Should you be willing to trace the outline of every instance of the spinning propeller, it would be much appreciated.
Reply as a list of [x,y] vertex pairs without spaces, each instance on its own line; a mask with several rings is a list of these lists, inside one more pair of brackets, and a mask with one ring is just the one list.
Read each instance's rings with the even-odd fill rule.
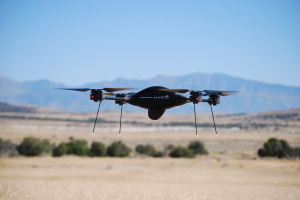
[[[134,88],[104,88],[100,89],[82,88],[57,88],[55,89],[68,90],[83,92],[91,91],[90,95],[90,99],[95,101],[94,102],[100,101],[99,102],[99,104],[96,117],[95,120],[92,134],[94,134],[94,132],[97,120],[100,107],[101,103],[103,99],[103,95],[109,96],[124,97],[125,97],[125,94],[115,94],[110,92],[114,92],[124,90],[130,90]],[[121,111],[120,122],[120,126],[119,135],[121,131],[121,122],[123,107],[124,102],[120,101],[116,101],[120,106],[121,104]],[[110,93],[104,93],[101,91],[105,91]]]
[[105,88],[99,89],[83,88],[57,88],[55,89],[70,90],[84,92],[91,90],[92,92],[95,91],[101,91],[103,90],[107,92],[114,92],[124,90],[129,90],[134,88]]
[[[194,106],[195,123],[196,131],[196,136],[198,137],[197,129],[196,116],[195,104],[198,104],[198,102],[208,102],[208,103],[210,106],[213,120],[214,124],[215,131],[216,135],[218,135],[215,122],[212,106],[212,105],[217,106],[215,105],[220,104],[220,95],[222,96],[226,96],[238,93],[237,91],[220,91],[212,90],[194,91],[194,90],[190,92],[190,101],[193,102]],[[202,101],[202,96],[209,96],[209,98],[207,99],[203,99]]]
[[[216,135],[218,134],[217,131],[214,116],[212,108],[212,105],[215,105],[220,104],[220,96],[226,96],[234,94],[239,93],[238,91],[229,91],[209,90],[204,90],[202,91],[198,90],[178,89],[158,89],[161,91],[175,92],[179,93],[183,93],[190,92],[190,99],[189,97],[190,102],[193,102],[194,106],[194,112],[196,135],[198,137],[197,129],[196,114],[195,104],[198,104],[198,102],[208,102],[211,108],[211,111],[214,124],[215,131]],[[202,101],[202,96],[209,96],[209,98],[207,99],[203,99]]]
[[165,91],[181,93],[192,92],[203,92],[205,93],[201,96],[206,96],[212,94],[218,94],[222,96],[226,96],[234,94],[239,93],[238,91],[227,91],[211,90],[202,90],[204,91],[197,90],[181,89],[158,89],[161,91]]

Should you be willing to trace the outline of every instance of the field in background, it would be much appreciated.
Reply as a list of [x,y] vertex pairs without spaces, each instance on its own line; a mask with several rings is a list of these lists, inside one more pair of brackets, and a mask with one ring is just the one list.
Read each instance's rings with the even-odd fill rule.
[[15,143],[19,143],[25,136],[31,136],[50,139],[50,141],[57,144],[63,141],[68,141],[70,137],[91,141],[100,141],[108,145],[115,140],[121,140],[133,148],[138,144],[152,144],[161,151],[167,144],[180,145],[186,145],[191,141],[198,140],[203,141],[210,155],[191,159],[151,158],[138,157],[134,154],[129,158],[85,158],[70,156],[59,158],[54,158],[47,156],[32,158],[17,157],[17,158],[0,158],[0,198],[5,199],[300,199],[300,160],[261,159],[256,156],[257,151],[268,138],[273,137],[286,140],[293,146],[300,146],[300,109],[295,110],[245,115],[229,115],[217,114],[216,119],[219,135],[215,135],[210,114],[198,114],[198,129],[199,137],[195,138],[195,131],[193,125],[194,115],[165,115],[158,121],[149,120],[146,112],[140,113],[123,113],[122,135],[118,135],[118,128],[119,112],[103,112],[99,114],[100,119],[94,135],[91,134],[95,113],[70,113],[45,111],[33,113],[0,112],[0,138],[8,139]]

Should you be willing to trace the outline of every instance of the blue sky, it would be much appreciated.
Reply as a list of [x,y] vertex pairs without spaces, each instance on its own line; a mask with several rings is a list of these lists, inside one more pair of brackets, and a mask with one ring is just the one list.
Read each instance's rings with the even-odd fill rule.
[[9,1],[1,0],[0,7],[0,75],[20,81],[47,79],[73,86],[105,80],[112,80],[120,77],[128,79],[148,79],[157,75],[176,76],[190,74],[195,72],[214,73],[223,73],[233,76],[272,83],[296,86],[300,86],[300,1],[283,0],[221,1],[177,1],[173,0],[167,1],[130,1],[83,1],[69,0],[59,1],[55,0],[49,1]]

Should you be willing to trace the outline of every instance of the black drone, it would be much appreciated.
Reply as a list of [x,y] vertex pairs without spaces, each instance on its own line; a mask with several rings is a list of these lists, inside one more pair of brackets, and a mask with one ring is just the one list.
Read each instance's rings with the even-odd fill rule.
[[[217,106],[215,105],[220,104],[220,96],[225,96],[237,93],[236,91],[227,91],[205,90],[201,91],[197,90],[179,89],[169,89],[165,87],[157,86],[153,86],[142,90],[136,93],[119,93],[115,94],[111,92],[114,92],[124,90],[130,90],[133,88],[104,88],[100,89],[80,88],[56,88],[58,89],[78,91],[82,92],[91,91],[90,96],[90,100],[93,100],[95,102],[99,102],[99,104],[93,130],[93,135],[101,103],[104,100],[114,100],[117,105],[118,103],[121,107],[120,124],[119,135],[121,131],[121,123],[123,107],[123,104],[127,103],[136,106],[143,108],[148,110],[148,114],[149,118],[153,120],[157,120],[164,114],[165,110],[188,103],[192,102],[194,105],[194,112],[195,120],[196,136],[198,136],[197,132],[196,115],[195,104],[198,104],[198,102],[207,102],[211,107],[211,109],[216,135],[217,133],[212,107],[212,105]],[[189,98],[179,93],[186,93],[190,92]],[[208,99],[202,99],[203,96],[208,96]],[[108,93],[103,93],[103,91],[110,92]]]

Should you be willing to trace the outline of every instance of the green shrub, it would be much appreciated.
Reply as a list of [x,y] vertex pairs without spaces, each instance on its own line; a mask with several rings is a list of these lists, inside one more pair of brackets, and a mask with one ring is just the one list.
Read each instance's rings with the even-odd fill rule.
[[68,144],[66,143],[60,143],[58,146],[53,149],[52,156],[55,157],[59,157],[64,155],[67,154],[68,150]]
[[120,141],[116,141],[118,142],[113,142],[112,144],[108,146],[107,151],[107,155],[113,157],[125,157],[129,156],[129,155],[132,150],[123,143]]
[[91,148],[90,152],[91,156],[103,157],[106,156],[106,148],[104,144],[100,142],[92,142]]
[[17,146],[10,141],[8,140],[3,141],[0,137],[0,157],[12,157],[17,155],[18,153],[16,147]]
[[157,151],[153,145],[148,144],[146,145],[137,145],[135,149],[137,153],[149,156],[156,157],[162,157],[162,152]]
[[172,157],[176,158],[183,157],[191,158],[195,157],[195,155],[193,151],[193,150],[186,148],[187,147],[177,146],[179,147],[174,147],[171,151],[169,155]]
[[279,140],[275,138],[271,138],[266,142],[264,143],[263,148],[262,148],[258,150],[258,155],[261,157],[276,157],[281,158],[288,157],[292,156],[293,151],[291,147],[289,145],[287,141],[283,140]]
[[189,143],[188,148],[194,152],[194,154],[201,154],[199,155],[206,154],[204,155],[208,154],[208,152],[205,147],[203,143],[199,141],[193,141],[195,142],[190,142],[190,145]]
[[87,141],[83,140],[79,140],[71,139],[72,140],[68,143],[67,144],[67,154],[71,154],[81,156],[85,156],[89,155],[89,149],[87,145]]
[[27,137],[23,139],[23,141],[17,147],[17,149],[20,155],[31,156],[37,156],[43,154],[41,153],[46,153],[50,151],[51,147],[49,140],[45,139],[46,140],[41,140],[37,138],[31,137]]

